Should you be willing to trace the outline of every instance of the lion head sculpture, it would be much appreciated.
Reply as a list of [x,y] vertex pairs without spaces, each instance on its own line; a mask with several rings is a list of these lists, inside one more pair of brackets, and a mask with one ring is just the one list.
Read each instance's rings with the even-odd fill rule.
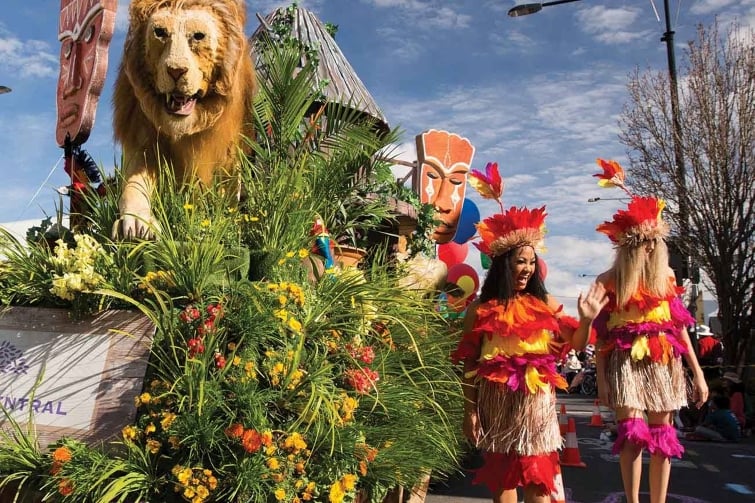
[[151,236],[154,222],[150,201],[160,166],[171,166],[178,182],[196,179],[209,185],[217,175],[232,175],[238,165],[238,148],[244,136],[251,136],[249,115],[256,87],[254,68],[244,28],[246,15],[243,0],[132,0],[129,10],[129,28],[117,77],[113,99],[115,139],[122,144],[124,184],[119,203],[120,221],[115,233],[127,237]]

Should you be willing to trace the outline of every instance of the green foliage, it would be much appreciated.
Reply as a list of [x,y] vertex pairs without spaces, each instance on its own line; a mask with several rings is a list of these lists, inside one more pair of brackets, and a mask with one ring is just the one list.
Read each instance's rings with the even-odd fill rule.
[[[154,241],[113,242],[109,235],[117,217],[114,193],[87,196],[88,219],[72,236],[74,244],[85,238],[88,254],[106,257],[93,266],[104,282],[79,294],[97,300],[96,309],[127,305],[141,311],[156,327],[149,370],[137,402],[137,419],[122,430],[121,439],[103,446],[88,446],[69,438],[38,449],[31,434],[17,427],[0,440],[0,483],[39,491],[46,501],[95,502],[157,501],[166,502],[354,502],[359,492],[378,502],[391,487],[412,485],[429,472],[435,479],[455,470],[461,447],[460,432],[462,399],[459,380],[448,358],[457,334],[437,310],[433,301],[398,286],[400,279],[379,252],[368,269],[331,269],[314,278],[307,264],[313,241],[310,231],[315,218],[321,215],[334,237],[354,241],[391,215],[384,196],[395,190],[383,153],[397,133],[381,133],[361,114],[344,105],[314,106],[312,67],[298,68],[301,47],[273,43],[263,54],[260,91],[252,111],[258,138],[248,140],[253,154],[241,159],[241,200],[234,187],[219,181],[211,187],[175,186],[169,172],[158,182],[152,207],[157,221]],[[12,304],[52,304],[74,309],[74,303],[50,292],[59,269],[54,251],[41,243],[23,244],[3,233],[0,290],[4,302]],[[250,262],[264,265],[260,281],[248,280]]]

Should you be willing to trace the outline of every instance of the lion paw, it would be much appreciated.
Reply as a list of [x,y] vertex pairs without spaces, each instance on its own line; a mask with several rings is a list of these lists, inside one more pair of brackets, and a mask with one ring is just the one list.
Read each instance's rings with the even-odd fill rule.
[[149,239],[154,239],[155,236],[156,222],[154,218],[150,213],[145,216],[129,213],[124,213],[115,223],[112,235],[114,239],[122,238],[126,240]]

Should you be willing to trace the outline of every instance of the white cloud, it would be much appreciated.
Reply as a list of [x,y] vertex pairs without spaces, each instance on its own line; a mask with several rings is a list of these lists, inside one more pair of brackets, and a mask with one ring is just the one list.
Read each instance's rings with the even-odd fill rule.
[[49,45],[43,41],[35,40],[22,40],[3,30],[0,34],[0,68],[11,74],[18,75],[23,78],[44,78],[57,77],[59,61],[57,53],[53,53]]
[[610,8],[602,6],[593,6],[578,10],[576,15],[582,30],[602,43],[615,45],[628,43],[638,40],[647,40],[651,32],[643,30],[638,31],[630,29],[642,11],[638,8],[630,7]]

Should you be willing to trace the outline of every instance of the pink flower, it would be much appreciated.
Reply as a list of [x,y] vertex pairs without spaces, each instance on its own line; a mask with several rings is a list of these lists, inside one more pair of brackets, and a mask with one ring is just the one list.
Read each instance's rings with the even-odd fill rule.
[[379,380],[379,374],[376,372],[368,368],[361,368],[359,369],[347,369],[344,373],[345,382],[357,392],[361,394],[367,394],[375,387],[375,382]]

